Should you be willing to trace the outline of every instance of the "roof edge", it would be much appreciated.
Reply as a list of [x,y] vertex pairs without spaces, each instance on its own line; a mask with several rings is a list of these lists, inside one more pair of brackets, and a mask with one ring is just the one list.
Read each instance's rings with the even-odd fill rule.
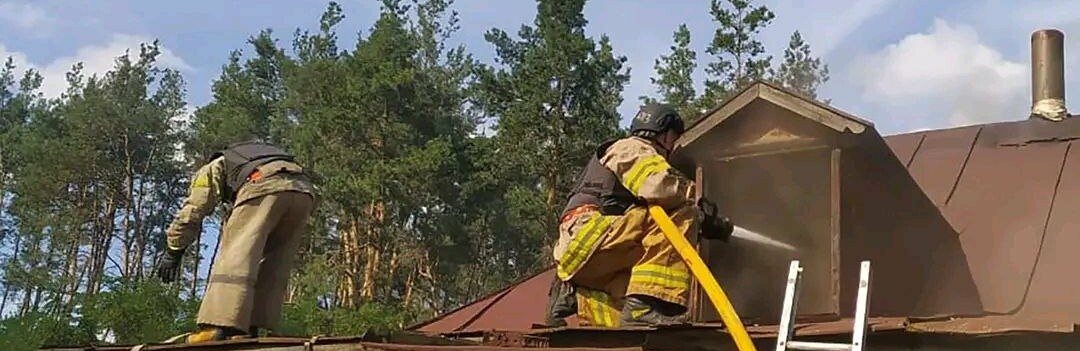
[[450,315],[487,299],[495,297],[501,294],[505,294],[516,288],[521,284],[525,282],[549,271],[555,268],[555,264],[546,267],[517,280],[510,282],[504,287],[482,296],[449,311],[440,314],[427,320],[415,323],[406,327],[405,330],[415,330],[431,324],[440,320]]
[[707,112],[693,124],[689,128],[677,142],[678,146],[687,146],[752,102],[760,98],[770,102],[839,132],[849,132],[861,134],[868,128],[874,128],[873,123],[836,108],[763,80],[757,80],[717,107]]

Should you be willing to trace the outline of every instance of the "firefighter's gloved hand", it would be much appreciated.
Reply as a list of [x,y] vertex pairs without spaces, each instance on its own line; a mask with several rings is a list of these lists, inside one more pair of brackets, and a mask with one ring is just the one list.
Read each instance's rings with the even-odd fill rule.
[[167,247],[158,257],[155,264],[155,275],[164,282],[169,283],[174,281],[179,278],[181,262],[185,251],[184,249],[175,250]]
[[698,200],[698,208],[700,209],[702,216],[701,234],[705,239],[719,240],[727,242],[730,238],[734,230],[734,226],[728,218],[720,215],[716,204],[703,197]]
[[708,239],[719,240],[726,242],[729,240],[734,230],[734,226],[728,218],[723,216],[706,216],[703,222],[702,228],[704,237]]

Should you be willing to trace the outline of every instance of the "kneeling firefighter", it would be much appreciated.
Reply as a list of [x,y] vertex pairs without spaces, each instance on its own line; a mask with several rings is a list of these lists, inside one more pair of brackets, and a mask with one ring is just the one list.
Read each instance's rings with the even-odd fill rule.
[[[729,220],[716,214],[715,207],[695,203],[694,182],[671,167],[667,159],[677,139],[684,131],[684,124],[674,107],[664,104],[644,105],[632,122],[630,136],[602,144],[590,159],[560,218],[559,239],[554,249],[557,277],[552,287],[547,325],[563,325],[562,319],[576,312],[582,325],[609,327],[683,323],[685,319],[691,278],[688,268],[675,249],[651,218],[647,209],[649,205],[659,205],[670,214],[674,223],[693,242],[700,226],[706,238],[726,240],[734,230]],[[572,301],[569,294],[577,295]]]

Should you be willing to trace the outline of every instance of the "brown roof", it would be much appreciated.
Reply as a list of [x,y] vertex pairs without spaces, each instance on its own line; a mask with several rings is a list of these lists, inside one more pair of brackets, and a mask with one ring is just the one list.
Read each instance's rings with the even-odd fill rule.
[[[913,180],[925,195],[910,202],[926,201],[938,209],[933,216],[902,214],[932,221],[942,217],[954,239],[930,241],[925,255],[896,256],[918,261],[919,275],[930,282],[911,292],[924,297],[911,300],[922,313],[913,314],[902,323],[911,331],[962,333],[995,333],[1013,331],[1071,331],[1080,318],[1080,282],[1066,274],[1080,266],[1080,215],[1080,154],[1070,150],[1080,139],[1080,117],[1060,122],[1026,120],[911,133],[885,137],[889,151],[867,154],[869,158],[882,157],[897,159],[868,169],[884,172],[881,181],[890,185]],[[543,320],[551,272],[532,277],[476,303],[423,324],[418,331],[448,333],[487,330],[527,330]],[[904,280],[902,266],[875,267],[875,289],[891,286],[902,290],[904,286],[890,283]],[[851,117],[836,123],[821,116],[805,116],[840,131],[864,127],[873,130],[873,125]],[[698,123],[687,135],[701,137],[700,129],[711,129],[723,120]],[[819,110],[826,107],[806,99],[786,99],[787,104],[812,104]],[[760,91],[787,93],[775,87],[761,84]],[[892,234],[888,239],[904,245],[912,243]],[[963,281],[973,282],[976,292],[966,292]],[[829,330],[843,332],[849,329],[844,322]],[[870,207],[859,213],[880,218]],[[942,250],[942,246],[958,245],[962,250]],[[832,324],[810,323],[807,328],[824,327]],[[880,299],[871,301],[872,305],[890,305]],[[844,117],[849,116],[828,106],[828,110]],[[973,313],[962,312],[981,303]],[[968,302],[966,307],[947,307]],[[887,246],[879,254],[889,255]],[[909,175],[900,176],[905,166]],[[740,107],[752,101],[742,101]]]
[[[533,325],[544,323],[543,317],[547,306],[547,293],[554,278],[554,269],[548,269],[528,277],[519,282],[458,309],[410,327],[410,330],[432,333],[464,332],[482,330],[531,330]],[[576,319],[571,317],[570,325],[576,325]],[[539,300],[537,294],[543,295]]]
[[886,139],[899,157],[906,157],[909,171],[957,232],[986,314],[1008,315],[960,322],[943,323],[938,330],[948,330],[950,325],[972,330],[1032,329],[1037,330],[1072,330],[1072,324],[1080,321],[1080,284],[1068,274],[1080,265],[1080,235],[1080,155],[1070,149],[1080,140],[1080,118],[1057,122],[1028,120],[898,135]]
[[364,337],[336,337],[314,338],[270,337],[251,339],[220,341],[189,345],[185,344],[161,344],[98,346],[71,348],[48,348],[40,350],[57,351],[131,351],[215,351],[238,350],[261,351],[294,351],[301,350],[324,351],[335,350],[394,351],[522,351],[531,350],[554,351],[642,351],[642,347],[568,348],[549,348],[545,340],[518,335],[504,333],[495,338],[489,338],[479,341],[459,341],[444,339],[409,337],[392,337],[397,341],[371,341]]

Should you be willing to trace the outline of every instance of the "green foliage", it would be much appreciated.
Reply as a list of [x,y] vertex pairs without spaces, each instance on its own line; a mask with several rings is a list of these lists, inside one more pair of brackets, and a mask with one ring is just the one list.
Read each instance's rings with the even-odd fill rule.
[[281,68],[289,63],[284,51],[278,48],[270,30],[265,30],[247,40],[255,54],[254,58],[241,63],[242,53],[239,49],[231,53],[220,77],[213,82],[211,90],[215,100],[196,110],[190,128],[191,135],[186,149],[194,160],[203,161],[212,152],[219,150],[230,143],[255,138],[262,138],[276,142],[281,141],[284,125],[277,104],[284,96],[284,85]]
[[357,307],[349,308],[326,308],[313,298],[306,298],[286,305],[284,311],[282,324],[279,333],[283,335],[297,336],[318,335],[363,335],[367,333],[383,334],[400,329],[404,326],[408,315],[397,306],[387,305],[375,302],[363,304]]
[[24,351],[37,350],[42,347],[61,346],[78,346],[92,344],[96,339],[92,331],[82,327],[72,325],[69,319],[64,317],[49,315],[45,313],[35,312],[19,317],[12,317],[0,320],[0,349],[18,351]]
[[[573,182],[573,176],[583,166],[590,151],[603,141],[621,135],[617,106],[622,102],[621,93],[629,78],[629,70],[624,67],[625,57],[615,55],[606,35],[596,39],[585,36],[584,0],[542,0],[537,2],[538,12],[533,26],[522,25],[515,39],[501,29],[491,29],[485,36],[495,47],[499,67],[485,67],[479,71],[479,106],[494,119],[497,134],[493,137],[498,178],[504,181],[509,225],[504,235],[525,239],[518,243],[531,248],[549,247],[555,232],[556,217]],[[511,259],[510,264],[520,264],[519,269],[551,261],[542,251],[536,250]]]
[[[673,34],[674,45],[670,47],[671,52],[667,55],[663,55],[655,61],[655,76],[650,78],[651,83],[655,86],[661,98],[661,102],[672,104],[676,106],[683,117],[692,122],[702,112],[695,106],[697,97],[692,76],[697,66],[696,59],[696,52],[690,47],[691,41],[691,35],[686,25],[682,23]],[[647,97],[641,97],[644,102],[657,102],[657,100]]]
[[107,291],[86,298],[81,310],[82,316],[81,323],[101,332],[111,334],[119,344],[134,344],[152,341],[160,341],[195,328],[195,314],[198,309],[198,300],[181,298],[179,286],[162,284],[154,279],[135,282],[118,282]]
[[795,30],[790,38],[788,47],[784,50],[784,60],[775,74],[773,79],[783,86],[811,98],[816,98],[816,90],[822,84],[828,81],[829,77],[828,66],[819,58],[812,56],[809,44],[805,42],[799,32]]
[[705,83],[706,87],[702,102],[705,108],[711,108],[717,106],[731,94],[735,93],[756,80],[765,79],[770,67],[772,56],[765,56],[765,47],[756,37],[776,16],[765,6],[755,6],[750,0],[711,0],[709,12],[718,26],[706,51],[714,57],[714,61],[707,64],[706,71],[709,77]]
[[827,65],[819,58],[813,57],[809,46],[798,31],[793,32],[783,60],[778,69],[772,69],[772,56],[768,55],[765,46],[757,37],[775,19],[775,15],[764,5],[755,5],[749,0],[711,0],[709,9],[716,26],[706,52],[713,57],[705,66],[705,91],[699,96],[695,95],[693,74],[697,66],[696,54],[690,47],[690,31],[682,24],[673,35],[674,44],[667,55],[661,55],[655,62],[656,74],[650,79],[660,97],[642,96],[641,100],[648,102],[660,101],[675,104],[690,123],[703,116],[702,112],[715,108],[756,80],[769,80],[810,98],[816,98],[818,88],[829,79]]

